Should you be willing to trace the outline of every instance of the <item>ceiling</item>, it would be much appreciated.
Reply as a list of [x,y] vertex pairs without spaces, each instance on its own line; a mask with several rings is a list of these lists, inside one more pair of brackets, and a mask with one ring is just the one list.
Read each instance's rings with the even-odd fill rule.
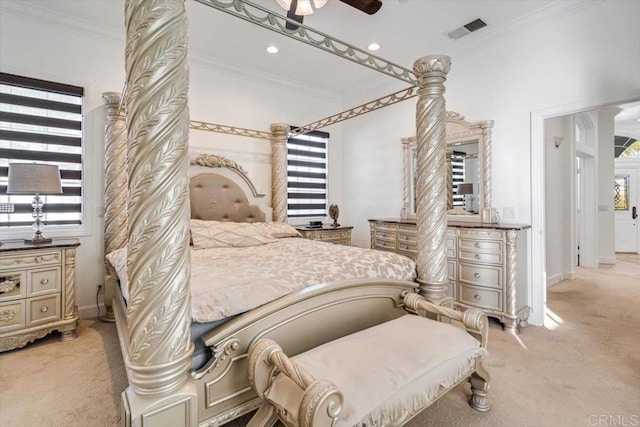
[[[364,49],[374,40],[382,46],[377,55],[410,69],[417,58],[434,53],[448,53],[488,35],[495,37],[510,33],[516,27],[531,23],[560,3],[550,0],[428,0],[383,0],[383,6],[377,14],[370,16],[336,0],[330,0],[325,6],[312,15],[305,17],[305,24]],[[333,96],[362,92],[372,87],[393,79],[363,67],[221,12],[192,0],[187,0],[187,9],[190,22],[190,58],[196,63],[258,75],[292,84],[308,86]],[[124,0],[50,0],[46,2],[35,0],[24,0],[16,4],[25,9],[40,9],[53,19],[59,19],[99,31],[121,42],[124,40]],[[448,39],[446,33],[477,18],[482,18],[489,26],[456,41]],[[261,5],[275,11],[284,12],[274,0],[253,0]],[[270,43],[279,47],[279,54],[268,54],[265,49]],[[407,87],[406,83],[398,81],[398,87]]]

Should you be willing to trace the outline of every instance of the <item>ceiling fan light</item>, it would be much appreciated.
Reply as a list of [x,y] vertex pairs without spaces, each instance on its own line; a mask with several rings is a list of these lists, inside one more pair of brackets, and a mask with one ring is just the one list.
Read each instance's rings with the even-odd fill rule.
[[313,14],[313,9],[311,5],[311,0],[298,0],[296,9],[295,14],[301,16],[303,16]]
[[291,5],[292,1],[293,0],[276,0],[277,2],[283,9],[288,11]]
[[326,4],[328,0],[313,0],[314,7],[317,9],[321,8],[322,7]]

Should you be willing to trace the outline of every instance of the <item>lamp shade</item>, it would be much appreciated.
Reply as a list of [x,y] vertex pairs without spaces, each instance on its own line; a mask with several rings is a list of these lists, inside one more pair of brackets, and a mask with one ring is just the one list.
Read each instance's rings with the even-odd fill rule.
[[459,183],[457,187],[457,193],[458,195],[462,195],[473,194],[473,183]]
[[59,168],[57,165],[42,164],[36,163],[9,163],[7,194],[62,194],[62,189]]

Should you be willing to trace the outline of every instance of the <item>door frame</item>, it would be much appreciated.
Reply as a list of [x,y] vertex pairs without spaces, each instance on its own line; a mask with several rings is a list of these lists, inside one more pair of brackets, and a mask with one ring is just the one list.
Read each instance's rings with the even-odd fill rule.
[[545,155],[544,132],[544,120],[555,117],[579,113],[608,106],[622,104],[637,101],[640,97],[640,93],[635,96],[619,99],[599,99],[556,106],[530,112],[531,142],[531,198],[530,202],[531,208],[531,239],[528,240],[529,266],[528,272],[529,278],[528,300],[531,304],[531,315],[529,320],[531,324],[542,326],[546,315],[546,260],[545,217]]

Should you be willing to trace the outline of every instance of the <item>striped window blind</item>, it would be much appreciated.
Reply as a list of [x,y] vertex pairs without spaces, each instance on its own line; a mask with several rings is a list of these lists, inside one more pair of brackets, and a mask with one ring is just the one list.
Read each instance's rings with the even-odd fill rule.
[[459,206],[464,208],[465,202],[464,195],[458,195],[458,184],[465,182],[465,163],[466,153],[457,151],[453,151],[451,155],[452,170],[453,186],[453,203],[454,207]]
[[63,190],[63,194],[42,196],[45,203],[43,219],[47,226],[82,224],[83,217],[82,200],[82,171],[83,149],[82,129],[84,88],[40,80],[0,72],[0,202],[4,208],[0,212],[0,228],[30,226],[33,222],[31,202],[34,196],[28,195],[7,195],[8,173],[8,163],[34,162],[59,165]]
[[288,218],[310,218],[327,216],[327,147],[329,136],[327,132],[314,131],[303,135],[289,138],[287,142],[288,182]]

